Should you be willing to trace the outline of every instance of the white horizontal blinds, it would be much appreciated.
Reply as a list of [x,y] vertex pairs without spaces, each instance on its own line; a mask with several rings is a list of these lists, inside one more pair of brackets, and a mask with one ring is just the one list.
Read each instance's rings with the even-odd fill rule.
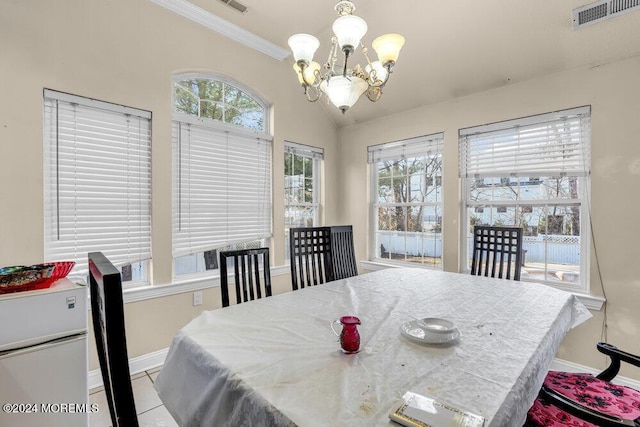
[[436,155],[442,153],[443,147],[443,133],[429,135],[413,138],[401,141],[375,145],[368,147],[368,161],[370,164],[388,160],[395,160],[403,158],[408,158],[429,155]]
[[563,111],[461,130],[459,135],[460,153],[460,177],[550,176],[564,175],[577,176],[587,176],[590,172],[590,106]]
[[234,244],[253,241],[271,236],[271,143],[264,138],[233,133],[203,126],[179,122],[173,122],[174,174],[173,189],[173,256],[178,257],[228,246]]
[[44,134],[45,154],[45,261],[74,260],[77,264],[76,271],[81,274],[87,273],[87,253],[101,250],[114,264],[119,266],[151,258],[151,144],[150,113],[129,108],[50,91],[45,91],[45,130]]
[[285,141],[285,153],[288,153],[303,157],[311,158],[316,159],[324,159],[324,150],[321,148],[314,147],[296,143]]

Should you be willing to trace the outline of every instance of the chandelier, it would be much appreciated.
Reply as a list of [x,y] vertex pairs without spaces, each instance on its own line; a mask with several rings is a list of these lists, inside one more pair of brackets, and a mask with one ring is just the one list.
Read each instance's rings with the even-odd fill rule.
[[[375,102],[379,100],[382,94],[382,89],[388,80],[404,42],[404,37],[398,34],[385,34],[375,39],[371,44],[378,56],[378,61],[371,62],[367,53],[367,49],[361,41],[367,30],[367,25],[364,20],[352,14],[356,6],[349,0],[340,0],[335,7],[339,15],[332,27],[334,34],[326,63],[322,66],[312,59],[320,44],[317,38],[308,34],[296,34],[287,39],[296,62],[293,67],[304,90],[305,95],[310,102],[316,102],[325,92],[332,103],[344,113],[365,93],[370,101]],[[359,63],[349,69],[348,60],[359,45],[368,63],[363,70]],[[336,65],[339,50],[343,58],[343,64]]]

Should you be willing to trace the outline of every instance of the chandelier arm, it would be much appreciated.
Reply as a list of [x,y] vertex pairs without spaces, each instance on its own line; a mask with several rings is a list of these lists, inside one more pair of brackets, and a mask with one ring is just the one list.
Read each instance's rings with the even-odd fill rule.
[[365,46],[361,40],[361,50],[366,59],[369,66],[371,70],[370,76],[374,77],[369,79],[368,83],[370,87],[377,87],[382,88],[388,81],[390,76],[392,64],[388,64],[384,66],[387,70],[386,78],[380,83],[376,83],[377,79],[377,73],[372,65],[372,64],[368,55],[368,50]]
[[[378,84],[374,82],[375,83],[369,83],[369,86],[379,88],[383,88],[388,81],[390,77],[391,72],[391,66],[387,65],[385,68],[387,69],[387,73],[385,78],[382,82]],[[376,71],[372,69],[372,75],[377,78],[377,74]]]
[[314,83],[312,86],[315,88],[319,87],[320,84],[322,80],[321,73],[319,69],[315,69],[317,70],[314,70]]
[[319,86],[320,82],[320,74],[319,70],[315,69],[313,75],[314,75],[314,79],[312,82],[308,82],[305,76],[305,69],[309,66],[304,63],[305,62],[300,62],[300,74],[303,81],[303,86],[308,87],[315,87]]
[[365,46],[363,42],[361,40],[361,50],[367,61],[367,63],[371,68],[372,66],[372,64],[369,57],[368,56],[368,50]]
[[337,58],[337,50],[338,46],[337,39],[334,35],[334,37],[332,37],[332,45],[329,53],[329,57],[327,61],[327,65],[326,66],[330,73],[330,74],[334,74],[335,62],[336,64]]
[[370,86],[366,91],[366,95],[368,99],[372,102],[376,102],[381,98],[382,94],[382,88],[378,86]]
[[329,54],[326,62],[325,67],[329,70],[333,71],[333,65],[335,62],[335,49],[337,41],[336,37],[332,37],[332,42],[331,46],[329,50]]
[[[317,88],[317,87],[312,86],[310,87],[306,87],[305,90],[305,95],[308,101],[311,102],[315,102],[319,100],[322,95],[322,91]],[[309,88],[313,89],[310,91]],[[311,92],[314,92],[313,95]]]

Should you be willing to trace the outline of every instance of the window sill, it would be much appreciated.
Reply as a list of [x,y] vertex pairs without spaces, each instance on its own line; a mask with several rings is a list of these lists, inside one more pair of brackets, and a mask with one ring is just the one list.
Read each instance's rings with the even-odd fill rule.
[[[220,286],[220,280],[219,275],[208,275],[210,276],[185,279],[174,279],[171,283],[163,285],[150,285],[126,289],[123,290],[123,300],[125,304],[128,303],[152,299],[157,298],[216,287]],[[271,267],[271,277],[287,274],[291,271],[288,265]]]
[[[405,264],[376,261],[362,260],[360,263],[363,269],[374,271],[390,268],[412,267],[416,268],[435,269],[420,265]],[[600,311],[606,300],[606,299],[600,296],[574,292],[571,292],[590,310]]]
[[431,270],[436,270],[440,271],[443,269],[430,266],[414,263],[409,263],[397,261],[396,262],[390,261],[374,260],[376,261],[367,260],[363,260],[359,262],[363,269],[373,271],[382,270],[388,268],[419,268]]
[[591,310],[600,311],[606,300],[604,297],[587,294],[579,293],[573,293],[587,308]]

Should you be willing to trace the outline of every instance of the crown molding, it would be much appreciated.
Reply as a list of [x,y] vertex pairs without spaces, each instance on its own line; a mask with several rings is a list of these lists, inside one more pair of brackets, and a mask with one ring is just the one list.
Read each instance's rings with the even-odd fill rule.
[[281,61],[291,54],[289,51],[254,34],[207,11],[185,0],[149,0],[156,4],[214,31],[239,43],[256,50],[277,60]]

